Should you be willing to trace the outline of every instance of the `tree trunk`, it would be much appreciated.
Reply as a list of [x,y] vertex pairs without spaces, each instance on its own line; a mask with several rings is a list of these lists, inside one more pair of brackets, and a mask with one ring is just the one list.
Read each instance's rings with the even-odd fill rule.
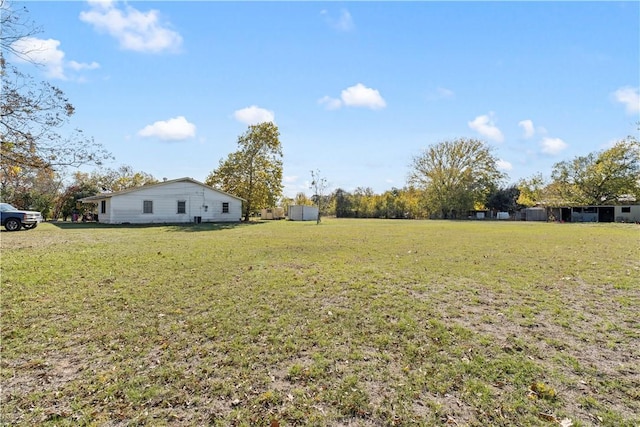
[[250,218],[250,211],[251,207],[250,202],[247,202],[246,208],[245,211],[244,220],[245,222],[249,222]]

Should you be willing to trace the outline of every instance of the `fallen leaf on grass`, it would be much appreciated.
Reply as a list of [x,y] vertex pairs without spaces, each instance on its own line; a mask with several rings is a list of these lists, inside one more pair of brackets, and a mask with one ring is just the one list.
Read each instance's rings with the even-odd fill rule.
[[559,422],[559,421],[554,415],[550,414],[542,413],[540,413],[538,414],[540,418],[545,420],[548,421]]

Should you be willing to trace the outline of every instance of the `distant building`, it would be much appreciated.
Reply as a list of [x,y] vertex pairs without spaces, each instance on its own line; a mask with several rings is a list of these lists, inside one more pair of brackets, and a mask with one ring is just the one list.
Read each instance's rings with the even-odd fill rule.
[[558,221],[569,222],[640,222],[640,205],[622,205],[584,206],[562,207],[546,208],[548,218],[552,218]]
[[288,216],[289,220],[298,221],[317,221],[318,217],[318,207],[314,206],[302,205],[294,205],[289,207],[288,212]]
[[263,209],[261,211],[261,219],[264,220],[277,220],[285,218],[284,209],[281,207],[277,207],[273,208],[269,208]]

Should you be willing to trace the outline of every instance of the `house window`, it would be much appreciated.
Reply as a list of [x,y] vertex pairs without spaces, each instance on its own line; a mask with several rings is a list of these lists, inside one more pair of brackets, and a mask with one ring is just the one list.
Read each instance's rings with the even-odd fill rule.
[[630,213],[631,211],[631,207],[621,207],[621,212],[624,213]]
[[223,202],[222,205],[222,213],[229,213],[229,203],[227,202]]
[[177,204],[177,214],[185,214],[186,212],[186,201],[178,201]]
[[146,201],[143,201],[143,213],[146,214],[152,214],[153,212],[153,201],[148,200],[144,200]]
[[106,202],[107,201],[103,200],[101,202],[101,207],[100,212],[101,214],[105,214],[106,212]]

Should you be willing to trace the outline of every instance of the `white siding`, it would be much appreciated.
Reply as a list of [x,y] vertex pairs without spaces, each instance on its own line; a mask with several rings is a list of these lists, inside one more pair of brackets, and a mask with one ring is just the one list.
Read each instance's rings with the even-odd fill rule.
[[[621,205],[623,206],[615,206],[614,215],[616,222],[640,222],[640,205],[625,205],[627,206]],[[623,208],[625,208],[630,212],[622,212]]]
[[106,206],[105,213],[101,213],[101,202],[103,201],[98,201],[97,208],[98,216],[98,220],[99,222],[110,223],[111,219],[111,201],[108,197],[107,199],[104,199]]
[[[168,183],[164,185],[155,185],[122,194],[114,194],[108,201],[108,214],[99,215],[99,221],[103,223],[119,224],[124,223],[140,224],[157,223],[193,223],[196,217],[201,217],[201,222],[238,222],[241,218],[241,200],[190,181],[179,181]],[[153,201],[153,213],[143,213],[143,201]],[[185,201],[185,213],[178,214],[178,201]],[[224,202],[229,203],[229,213],[222,213]]]
[[289,207],[288,216],[289,220],[300,221],[313,221],[317,220],[318,216],[318,209],[316,206],[294,205]]

